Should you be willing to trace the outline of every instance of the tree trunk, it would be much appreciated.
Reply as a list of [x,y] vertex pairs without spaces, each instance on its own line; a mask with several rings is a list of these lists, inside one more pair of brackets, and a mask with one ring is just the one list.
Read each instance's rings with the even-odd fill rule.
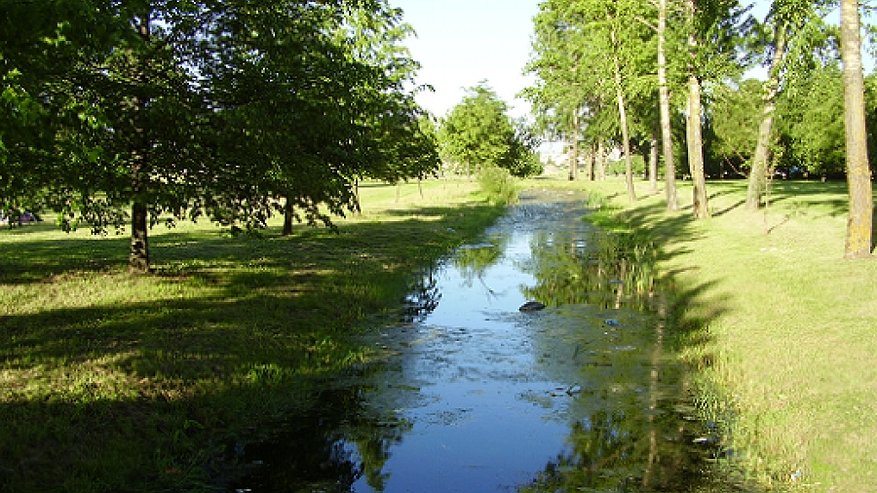
[[595,175],[596,173],[596,179],[600,181],[605,180],[606,174],[605,168],[606,162],[606,154],[604,146],[602,141],[600,141],[597,146],[596,158],[595,162],[596,168]]
[[283,236],[289,236],[293,234],[294,210],[291,200],[288,197],[285,199],[283,211],[284,215],[284,219],[282,233]]
[[665,191],[668,211],[674,211],[678,209],[678,200],[675,180],[676,168],[673,150],[670,111],[670,98],[667,77],[667,64],[665,52],[665,40],[667,9],[667,0],[659,0],[658,35],[658,74],[661,129],[661,137],[665,167]]
[[595,148],[592,144],[591,146],[589,146],[586,158],[585,171],[587,181],[595,181],[595,166],[596,152]]
[[[146,176],[149,144],[145,129],[137,120],[148,103],[147,98],[136,95],[132,98],[132,117],[135,121],[134,128],[135,138],[132,150],[131,171],[132,200],[131,231],[129,254],[129,272],[141,274],[150,272],[150,258],[148,244],[148,208],[145,199],[147,193]],[[147,44],[150,39],[150,21],[148,13],[141,18],[137,28],[137,33]],[[140,69],[140,77],[148,77],[149,68],[144,64]]]
[[649,152],[649,157],[648,176],[651,192],[657,193],[658,189],[657,179],[658,169],[658,157],[659,153],[658,146],[658,137],[653,133],[650,139]]
[[572,181],[576,180],[578,176],[578,129],[579,123],[578,112],[576,111],[573,115],[570,136],[570,147],[569,170],[568,180]]
[[129,271],[133,273],[148,273],[150,270],[150,262],[148,244],[148,217],[147,206],[137,199],[132,206],[131,237],[129,255]]
[[858,0],[841,0],[841,28],[844,89],[846,162],[849,197],[849,210],[845,246],[845,258],[862,258],[871,256],[873,201],[871,179],[867,151],[865,114],[864,105],[864,88],[859,21]]
[[625,177],[627,189],[628,199],[632,202],[636,200],[636,194],[634,188],[632,162],[632,158],[630,148],[629,124],[626,112],[625,99],[622,81],[621,67],[617,51],[617,37],[615,31],[611,31],[611,39],[613,46],[614,78],[618,108],[620,120],[622,136],[622,149],[625,161]]
[[704,171],[702,126],[701,91],[700,81],[692,74],[689,78],[689,104],[687,120],[687,128],[688,142],[687,142],[689,166],[693,184],[693,213],[696,218],[701,219],[710,217],[708,208]]
[[[698,46],[697,36],[691,31],[688,38],[688,43],[692,60],[689,70],[688,90],[689,89],[687,124],[687,146],[690,172],[692,177],[693,187],[693,211],[695,218],[704,219],[709,217],[705,182],[703,152],[701,94],[701,85],[696,73],[693,60]],[[686,0],[688,14],[693,21],[697,13],[694,0]]]
[[767,164],[769,160],[776,101],[779,89],[779,80],[781,64],[785,55],[785,44],[786,30],[785,25],[781,24],[776,28],[775,33],[776,46],[771,63],[768,80],[765,85],[764,102],[762,113],[762,120],[759,128],[756,147],[750,171],[748,186],[746,207],[751,210],[758,210],[765,192],[766,184]]
[[354,200],[356,205],[355,209],[354,214],[361,215],[360,194],[360,182],[359,178],[354,180],[353,188]]

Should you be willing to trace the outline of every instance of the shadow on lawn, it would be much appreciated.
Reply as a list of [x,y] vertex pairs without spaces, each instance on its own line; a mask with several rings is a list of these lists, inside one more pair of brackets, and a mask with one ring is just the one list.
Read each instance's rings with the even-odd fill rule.
[[[134,287],[113,285],[132,280],[121,272],[127,251],[127,237],[0,242],[0,289],[31,286],[37,289],[63,290],[63,283],[91,278],[93,289],[132,289],[130,302],[101,302],[78,307],[48,307],[36,313],[4,315],[0,320],[0,465],[0,491],[199,491],[231,484],[248,443],[266,440],[262,426],[284,416],[298,424],[335,427],[326,421],[360,419],[375,433],[362,439],[374,443],[393,439],[384,425],[387,418],[359,408],[357,395],[333,395],[320,384],[367,359],[370,353],[349,338],[359,321],[369,314],[402,309],[402,299],[413,287],[417,270],[431,264],[453,246],[482,230],[498,212],[493,206],[473,205],[464,208],[465,222],[457,208],[410,210],[408,216],[429,216],[430,220],[411,219],[384,223],[345,223],[337,235],[325,230],[303,229],[291,238],[282,238],[269,231],[265,238],[227,237],[219,233],[168,232],[152,236],[152,251],[158,275],[133,280]],[[326,436],[323,444],[302,444],[311,461],[332,462],[332,440]],[[327,415],[341,400],[348,410]]]
[[[661,282],[669,303],[667,317],[674,336],[670,341],[677,345],[677,350],[687,347],[695,350],[692,354],[699,354],[700,361],[691,361],[695,370],[710,365],[714,357],[706,352],[710,342],[709,334],[706,329],[712,322],[728,312],[731,308],[713,294],[720,285],[716,281],[702,282],[696,281],[696,274],[689,269],[677,270],[662,272]],[[634,234],[653,242],[656,252],[656,261],[662,263],[691,251],[691,243],[701,238],[703,234],[696,226],[697,220],[689,213],[666,214],[664,202],[633,206],[619,213],[618,219],[610,219],[610,222],[618,220],[632,228]],[[713,194],[714,198],[721,195],[733,196],[745,190],[746,182],[722,182],[723,187]],[[684,272],[687,278],[685,284],[678,279]]]

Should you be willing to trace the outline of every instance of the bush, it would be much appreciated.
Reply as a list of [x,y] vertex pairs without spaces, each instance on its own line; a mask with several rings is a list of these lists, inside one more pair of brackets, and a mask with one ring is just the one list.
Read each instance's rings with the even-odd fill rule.
[[490,202],[497,205],[508,205],[516,202],[518,197],[518,192],[515,180],[508,170],[494,166],[489,166],[484,168],[479,172],[478,181],[482,191]]

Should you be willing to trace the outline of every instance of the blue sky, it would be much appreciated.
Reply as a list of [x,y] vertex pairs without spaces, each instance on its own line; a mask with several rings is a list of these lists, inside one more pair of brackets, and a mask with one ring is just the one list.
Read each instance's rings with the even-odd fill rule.
[[433,85],[435,92],[419,94],[418,101],[436,116],[442,116],[462,99],[467,88],[485,79],[502,99],[511,105],[515,116],[526,114],[529,109],[524,101],[515,101],[516,94],[530,83],[521,73],[529,57],[533,17],[538,11],[539,0],[391,0],[392,4],[404,9],[404,19],[417,31],[417,37],[407,42],[415,60],[422,64],[417,83]]
[[[407,42],[414,58],[422,64],[417,83],[433,85],[435,92],[424,92],[417,97],[420,104],[437,116],[443,116],[464,97],[466,87],[471,87],[484,79],[511,106],[513,116],[522,116],[528,114],[529,106],[525,101],[516,98],[517,93],[532,83],[521,73],[529,58],[533,16],[537,13],[540,0],[391,0],[392,4],[404,10],[404,20],[413,26],[418,35]],[[760,17],[764,16],[771,2],[764,0],[753,1],[755,14]],[[764,70],[752,72],[756,76]]]

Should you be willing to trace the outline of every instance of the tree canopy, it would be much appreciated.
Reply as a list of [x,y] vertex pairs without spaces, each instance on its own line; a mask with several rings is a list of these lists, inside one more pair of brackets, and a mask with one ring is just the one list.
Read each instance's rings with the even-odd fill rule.
[[228,224],[241,222],[251,227],[263,226],[269,216],[282,210],[308,222],[331,221],[325,211],[336,214],[357,208],[353,184],[363,176],[395,180],[425,176],[437,169],[438,159],[434,142],[422,133],[410,83],[417,66],[401,44],[411,29],[401,21],[401,12],[382,0],[307,2],[292,1],[196,2],[178,0],[125,2],[62,0],[14,3],[3,20],[2,61],[4,123],[0,124],[1,209],[52,206],[67,229],[86,224],[99,232],[132,224],[131,270],[149,270],[147,229],[161,221],[206,216]]
[[463,100],[450,111],[446,118],[442,119],[438,133],[438,140],[442,157],[460,172],[467,174],[473,174],[485,168],[496,167],[505,169],[513,175],[521,177],[541,173],[541,166],[535,151],[536,143],[529,132],[522,123],[516,123],[507,115],[508,107],[485,83],[469,88]]

